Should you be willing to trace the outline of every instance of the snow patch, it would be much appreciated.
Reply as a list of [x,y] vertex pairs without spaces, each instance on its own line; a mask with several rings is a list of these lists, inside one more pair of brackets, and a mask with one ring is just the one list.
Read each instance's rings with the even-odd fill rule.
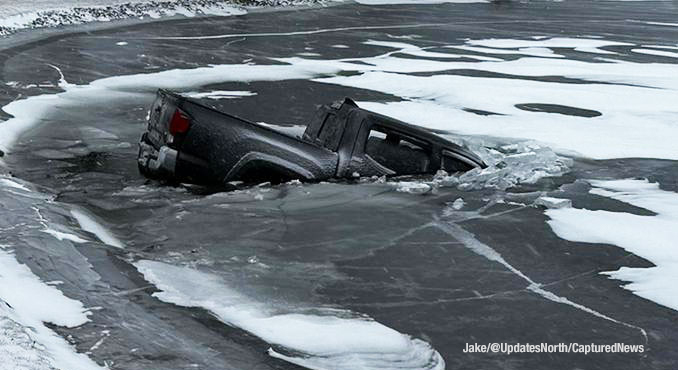
[[273,346],[269,351],[270,355],[307,368],[320,370],[339,369],[355,370],[387,368],[410,369],[432,369],[443,370],[445,366],[442,357],[427,343],[396,331],[367,317],[343,310],[323,308],[310,308],[301,312],[297,310],[287,312],[279,306],[273,307],[254,300],[232,289],[219,276],[186,267],[181,267],[142,259],[134,264],[144,277],[161,291],[153,294],[161,301],[187,307],[200,307],[210,311],[221,321],[252,333]]
[[660,50],[647,49],[643,49],[639,48],[640,49],[632,49],[631,51],[635,53],[640,53],[650,55],[667,57],[674,58],[678,58],[678,52],[672,52]]
[[216,100],[221,99],[234,99],[251,96],[256,96],[257,94],[256,92],[244,91],[212,91],[208,92],[191,92],[184,94],[189,97],[196,98],[207,98]]
[[78,209],[71,210],[71,214],[79,224],[82,229],[95,235],[105,244],[119,248],[123,248],[126,246],[106,228],[96,221],[94,217]]
[[[551,58],[523,58],[507,61],[460,62],[396,57],[391,52],[373,57],[330,60],[282,58],[276,60],[307,68],[323,66],[361,73],[356,75],[319,78],[314,81],[377,91],[402,97],[405,101],[384,103],[362,102],[361,106],[414,124],[461,134],[537,140],[555,148],[559,153],[601,159],[632,157],[678,159],[678,151],[672,138],[678,137],[678,126],[673,124],[678,116],[678,68],[677,64],[618,62],[589,62]],[[541,47],[546,46],[595,48],[630,44],[598,39],[561,39],[532,40],[471,40],[466,43],[493,46]],[[516,78],[476,77],[442,74],[430,76],[412,76],[405,73],[446,71],[468,69],[530,77],[559,76],[591,81],[587,84],[579,84],[528,80]],[[400,52],[412,55],[423,55],[424,49],[412,44],[370,40],[368,44],[395,48]],[[528,108],[535,103],[539,108]]]
[[[47,327],[45,323],[71,328],[79,326],[88,321],[88,314],[81,302],[69,298],[56,288],[43,282],[25,265],[18,262],[12,254],[6,250],[7,246],[0,245],[0,329],[0,362],[13,368],[40,369],[53,369],[86,370],[103,369],[85,355],[78,353],[69,343]],[[2,344],[10,342],[12,346],[7,352]]]
[[615,245],[653,263],[655,267],[645,268],[623,267],[618,270],[603,273],[613,278],[630,282],[625,288],[644,298],[678,311],[678,297],[675,293],[675,283],[678,279],[678,248],[676,244],[678,237],[678,193],[661,190],[658,183],[651,183],[647,180],[627,179],[625,180],[590,180],[592,187],[589,193],[606,197],[654,212],[655,216],[638,215],[629,213],[571,208],[549,209],[545,213],[550,219],[547,223],[558,236],[569,241]]
[[610,53],[609,51],[601,50],[600,47],[613,46],[632,46],[633,44],[608,40],[585,38],[572,38],[554,37],[556,38],[534,39],[529,40],[515,39],[496,39],[470,40],[468,44],[493,48],[572,48],[577,51],[599,53]]
[[89,241],[76,235],[72,234],[51,229],[52,228],[46,228],[42,230],[42,232],[49,234],[53,236],[57,239],[61,241],[66,240],[77,243],[85,243]]

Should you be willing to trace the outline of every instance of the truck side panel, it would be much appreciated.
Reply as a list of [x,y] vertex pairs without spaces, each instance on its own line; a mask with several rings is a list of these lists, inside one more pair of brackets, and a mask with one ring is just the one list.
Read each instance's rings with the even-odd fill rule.
[[310,180],[331,178],[335,175],[338,156],[329,150],[294,138],[236,117],[213,110],[187,100],[182,100],[180,104],[181,109],[190,115],[192,120],[191,128],[183,139],[178,151],[201,157],[207,162],[216,180],[223,183],[235,180],[256,181],[277,176],[281,180],[296,178]]

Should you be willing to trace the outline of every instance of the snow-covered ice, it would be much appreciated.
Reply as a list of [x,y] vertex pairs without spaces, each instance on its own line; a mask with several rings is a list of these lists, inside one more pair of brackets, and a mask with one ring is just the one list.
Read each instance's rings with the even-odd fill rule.
[[249,91],[232,91],[214,90],[216,91],[202,92],[189,92],[184,95],[194,98],[207,98],[216,100],[221,99],[235,99],[244,97],[253,96],[257,95],[257,93]]
[[124,244],[110,231],[100,223],[91,215],[80,209],[72,209],[71,214],[77,221],[82,229],[82,230],[90,232],[96,236],[102,243],[119,248],[125,248]]
[[[562,153],[600,159],[632,157],[678,159],[678,152],[673,139],[678,136],[678,126],[672,124],[678,116],[678,108],[674,103],[678,98],[678,65],[667,63],[638,63],[617,61],[591,62],[565,59],[528,57],[504,61],[467,62],[404,58],[388,53],[373,57],[330,60],[291,58],[281,58],[277,60],[308,68],[330,66],[346,71],[355,71],[361,74],[314,79],[319,82],[373,90],[401,97],[405,101],[388,103],[360,102],[362,107],[415,124],[462,134],[531,139],[545,143]],[[630,46],[626,43],[596,39],[568,39],[530,40],[469,40],[463,45],[537,47],[564,47],[589,51],[607,46]],[[559,76],[587,81],[583,84],[529,80],[518,78],[474,77],[445,74],[418,76],[406,74],[417,72],[437,72],[468,69],[528,77]],[[371,40],[369,44],[394,47],[395,51],[413,55],[426,50],[408,43],[378,42]],[[527,109],[531,103],[551,107],[552,111],[541,109]],[[477,111],[488,112],[481,116]]]
[[637,53],[645,54],[649,55],[666,57],[673,58],[678,58],[678,52],[673,52],[662,50],[656,50],[644,48],[639,48],[635,49],[632,49],[632,52]]
[[[0,365],[9,363],[12,369],[18,368],[35,370],[52,369],[86,370],[103,369],[85,355],[76,352],[70,344],[46,326],[45,323],[72,328],[88,322],[87,312],[81,302],[68,298],[56,288],[43,282],[25,265],[18,262],[6,246],[0,245],[0,329]],[[10,347],[5,347],[3,343],[12,343]]]
[[398,332],[367,317],[343,310],[318,307],[304,309],[275,306],[258,301],[233,289],[219,276],[187,267],[177,266],[149,260],[142,260],[134,263],[138,270],[161,291],[153,295],[163,301],[186,307],[200,307],[209,311],[223,322],[250,332],[273,346],[269,351],[270,355],[310,369],[324,370],[337,369],[355,370],[368,369],[430,369],[443,370],[445,366],[443,359],[428,343]]
[[495,39],[471,40],[467,44],[493,48],[498,48],[502,49],[511,48],[571,48],[577,51],[591,53],[607,54],[612,52],[600,49],[601,47],[618,46],[630,46],[634,44],[601,39],[573,38],[557,37],[552,38],[542,38],[529,40],[523,39],[507,39],[499,38]]
[[[86,370],[103,369],[84,354],[77,352],[76,348],[50,328],[47,324],[68,328],[78,327],[88,322],[90,313],[80,301],[70,298],[57,288],[59,281],[43,281],[32,268],[16,259],[20,248],[22,253],[32,250],[45,251],[55,248],[58,255],[71,243],[82,243],[88,241],[78,235],[68,225],[60,223],[67,209],[55,202],[51,196],[29,188],[20,180],[0,175],[0,196],[2,207],[7,213],[0,221],[0,369],[53,370]],[[28,257],[39,261],[39,255]],[[59,216],[54,218],[56,208]]]
[[609,244],[618,246],[653,263],[656,266],[647,268],[623,267],[616,271],[604,272],[612,278],[629,282],[623,287],[642,297],[678,311],[678,297],[675,293],[675,284],[678,279],[678,227],[678,193],[660,189],[659,184],[637,179],[625,180],[590,180],[592,187],[589,193],[609,198],[654,212],[657,215],[639,215],[630,213],[570,208],[550,209],[545,212],[550,219],[547,223],[559,237],[570,241]]

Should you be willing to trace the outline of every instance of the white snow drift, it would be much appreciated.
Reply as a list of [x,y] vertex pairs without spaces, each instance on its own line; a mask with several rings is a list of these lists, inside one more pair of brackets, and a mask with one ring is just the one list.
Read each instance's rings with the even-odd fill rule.
[[270,355],[307,368],[321,370],[404,369],[430,369],[443,370],[445,366],[443,359],[429,344],[421,340],[411,338],[369,318],[346,311],[311,307],[306,312],[276,307],[259,302],[236,291],[218,276],[187,267],[182,267],[154,261],[142,260],[134,264],[148,281],[162,291],[153,295],[163,301],[186,307],[201,307],[211,312],[223,322],[250,332],[275,347],[269,350]]

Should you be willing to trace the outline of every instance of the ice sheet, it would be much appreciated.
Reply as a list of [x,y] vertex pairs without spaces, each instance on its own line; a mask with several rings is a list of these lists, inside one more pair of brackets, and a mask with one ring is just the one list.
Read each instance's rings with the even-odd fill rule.
[[616,319],[594,309],[570,300],[567,297],[558,295],[544,288],[544,284],[535,281],[504,259],[502,255],[490,246],[481,242],[472,234],[454,222],[447,222],[443,220],[436,220],[432,225],[453,236],[460,241],[469,249],[475,253],[491,261],[498,263],[512,273],[524,280],[529,285],[525,288],[543,298],[556,303],[566,305],[602,319],[627,327],[640,331],[639,332],[647,344],[647,333],[644,329],[633,324]]
[[678,248],[676,244],[678,237],[678,193],[661,190],[658,184],[646,180],[628,179],[626,180],[591,180],[591,193],[610,198],[655,212],[658,215],[648,216],[628,213],[570,208],[558,209],[550,209],[545,212],[550,219],[547,223],[559,237],[567,240],[579,242],[610,244],[618,246],[653,263],[656,267],[646,268],[623,267],[618,270],[604,273],[615,279],[631,282],[623,287],[644,298],[678,311],[678,297],[675,293],[675,283],[678,278]]
[[315,307],[304,309],[283,307],[279,304],[274,307],[237,292],[218,276],[187,267],[176,266],[156,261],[142,260],[134,263],[138,270],[162,292],[153,294],[160,300],[182,306],[204,308],[212,313],[223,322],[249,332],[274,346],[269,352],[272,356],[312,369],[324,370],[335,369],[357,370],[366,369],[444,369],[444,361],[436,351],[427,343],[396,331],[367,317],[343,310]]
[[[460,45],[456,46],[446,46],[446,48],[463,50],[487,54],[521,55],[531,56],[546,57],[564,58],[564,56],[555,53],[550,49],[542,47],[531,47],[512,49],[505,49],[484,47],[467,45]],[[497,60],[501,62],[501,59]]]

